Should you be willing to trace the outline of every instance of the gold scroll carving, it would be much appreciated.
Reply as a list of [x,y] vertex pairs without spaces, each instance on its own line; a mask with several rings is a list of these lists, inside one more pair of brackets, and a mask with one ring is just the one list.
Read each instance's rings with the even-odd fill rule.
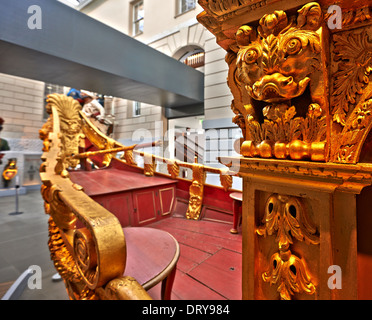
[[[44,201],[45,212],[50,215],[49,224],[49,247],[52,259],[57,270],[65,282],[66,288],[71,299],[99,299],[97,292],[112,280],[120,278],[123,274],[126,261],[126,247],[124,235],[120,224],[117,218],[86,195],[80,186],[72,183],[68,178],[68,173],[67,169],[76,167],[80,160],[74,156],[79,152],[80,139],[85,136],[80,130],[82,123],[80,109],[80,105],[75,101],[62,95],[49,95],[47,110],[51,116],[48,124],[41,129],[40,136],[44,141],[45,152],[42,157],[43,163],[40,168],[40,174],[43,185],[41,191]],[[77,218],[86,228],[76,229]]]
[[167,164],[167,168],[168,172],[171,176],[172,179],[177,179],[179,176],[180,171],[180,167],[177,161],[169,161]]
[[319,236],[316,229],[310,220],[302,203],[300,198],[286,196],[275,194],[270,196],[266,203],[265,212],[262,225],[257,228],[257,234],[261,236],[276,235],[275,241],[278,245],[279,252],[273,254],[269,262],[269,269],[261,275],[263,280],[271,285],[275,284],[282,300],[290,300],[295,293],[304,293],[311,294],[315,293],[316,288],[313,282],[306,264],[305,260],[292,253],[290,248],[295,239],[310,245],[319,245]]

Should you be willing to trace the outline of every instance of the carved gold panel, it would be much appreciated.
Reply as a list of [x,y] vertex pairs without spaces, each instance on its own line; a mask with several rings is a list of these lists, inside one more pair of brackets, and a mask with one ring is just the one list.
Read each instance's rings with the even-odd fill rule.
[[327,120],[329,109],[326,93],[327,72],[324,51],[325,44],[323,39],[326,32],[323,26],[324,18],[320,5],[314,2],[305,5],[297,11],[297,15],[290,15],[280,10],[269,12],[261,17],[258,25],[241,25],[237,30],[227,50],[226,61],[229,66],[228,83],[234,98],[231,105],[232,110],[236,115],[232,120],[242,129],[244,141],[241,146],[241,155],[248,157],[255,157],[302,160],[325,161],[328,153],[327,137],[329,136],[329,125],[327,128]]
[[[342,30],[330,28],[328,22],[335,17],[327,10],[333,3],[329,1],[302,3],[298,1],[212,1],[199,1],[205,11],[198,16],[199,21],[215,34],[218,42],[226,51],[226,61],[229,67],[227,82],[233,96],[231,107],[234,114],[233,121],[242,129],[243,139],[239,152],[245,157],[251,157],[304,160],[319,162],[358,163],[362,154],[364,160],[371,160],[372,156],[362,150],[365,142],[371,144],[372,138],[368,136],[372,126],[372,88],[370,83],[372,46],[370,25],[371,17],[369,1],[357,2],[340,1],[336,4],[342,7]],[[276,2],[293,10],[277,10]]]

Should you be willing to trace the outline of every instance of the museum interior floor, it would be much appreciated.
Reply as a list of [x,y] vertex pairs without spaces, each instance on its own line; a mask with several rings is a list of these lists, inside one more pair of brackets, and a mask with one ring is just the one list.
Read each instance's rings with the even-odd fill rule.
[[[173,217],[145,226],[164,230],[172,234],[178,241],[180,245],[180,257],[177,267],[177,271],[172,293],[172,300],[230,300],[241,299],[241,266],[242,240],[241,233],[234,235],[229,232],[231,225],[216,222],[188,220],[180,217]],[[19,299],[46,300],[64,300],[68,298],[62,281],[53,283],[52,277],[56,272],[49,256],[49,251],[47,246],[48,236],[47,224],[48,216],[43,213],[43,203],[39,190],[32,190],[19,197],[19,215],[9,215],[15,211],[15,197],[0,197],[0,297],[2,297],[14,281],[26,270],[33,265],[41,266],[42,274],[42,288],[30,290],[26,287]],[[150,295],[156,300],[160,297],[160,285],[149,290]]]

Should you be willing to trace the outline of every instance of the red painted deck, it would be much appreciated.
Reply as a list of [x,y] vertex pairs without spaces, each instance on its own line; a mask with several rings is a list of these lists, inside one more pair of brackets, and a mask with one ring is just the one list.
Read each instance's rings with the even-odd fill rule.
[[91,197],[99,195],[111,195],[115,193],[137,190],[142,190],[145,188],[158,187],[164,185],[175,184],[176,182],[170,179],[157,176],[149,177],[133,172],[120,170],[113,168],[108,169],[104,169],[92,171],[70,171],[70,177],[71,181],[84,187],[85,193]]
[[[221,188],[206,186],[204,190],[203,210],[201,214],[202,220],[196,221],[184,218],[188,202],[190,181],[180,180],[173,180],[159,176],[151,177],[146,177],[142,174],[121,168],[124,164],[119,163],[116,167],[94,171],[70,171],[71,180],[83,186],[86,193],[117,216],[123,227],[130,226],[145,226],[160,229],[168,232],[176,238],[180,246],[180,258],[177,265],[177,270],[172,293],[172,300],[240,300],[242,296],[241,291],[242,238],[241,234],[231,234],[230,230],[232,226],[232,200],[228,193]],[[148,292],[155,299],[160,299],[160,284]],[[226,222],[216,222],[217,220]]]
[[[231,225],[222,223],[207,221],[197,221],[189,220],[182,218],[172,217],[147,226],[167,231],[175,237],[180,245],[180,258],[177,267],[177,271],[172,293],[172,300],[241,300],[241,288],[242,238],[241,233],[234,235],[229,232]],[[158,299],[160,294],[160,287],[157,286],[148,292],[154,299]]]

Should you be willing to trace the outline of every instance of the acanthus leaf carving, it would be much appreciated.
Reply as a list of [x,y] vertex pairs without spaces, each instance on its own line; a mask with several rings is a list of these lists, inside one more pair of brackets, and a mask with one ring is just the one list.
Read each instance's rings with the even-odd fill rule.
[[334,88],[332,96],[332,104],[333,108],[332,112],[334,121],[342,125],[346,125],[348,115],[355,105],[359,102],[360,98],[369,82],[369,76],[372,70],[372,43],[368,34],[365,30],[360,33],[349,32],[338,35],[334,35],[334,45],[335,61],[340,61],[338,65],[338,70],[334,76]]
[[332,106],[333,124],[330,161],[345,163],[354,163],[358,162],[362,147],[371,127],[370,123],[372,108],[371,98],[372,96],[372,85],[370,81],[370,77],[372,69],[372,42],[368,32],[368,28],[364,28],[357,32],[353,32],[347,31],[341,34],[334,34],[334,61],[337,62],[337,69],[334,75],[333,92],[331,99]]
[[312,223],[300,198],[276,194],[272,194],[268,199],[266,203],[264,217],[262,223],[256,230],[257,234],[261,236],[270,236],[276,234],[275,242],[277,243],[279,252],[274,253],[270,258],[268,270],[262,274],[262,279],[266,282],[277,285],[277,291],[280,295],[281,299],[290,300],[295,293],[315,294],[316,287],[307,267],[305,260],[292,253],[290,249],[295,240],[306,243],[308,245],[318,245],[320,242],[317,229]]
[[257,234],[265,236],[266,234],[271,235],[277,233],[276,241],[280,248],[288,248],[293,242],[293,236],[296,240],[305,242],[308,244],[319,244],[319,239],[316,234],[317,232],[316,228],[312,225],[300,200],[294,197],[290,197],[277,194],[273,195],[266,201],[265,214],[263,221],[264,224],[257,229]]
[[315,293],[316,289],[315,285],[312,282],[308,272],[306,264],[303,259],[291,254],[290,255],[289,259],[282,259],[282,255],[279,253],[275,253],[271,258],[269,265],[270,265],[269,270],[262,274],[263,281],[270,283],[270,285],[276,285],[278,286],[277,290],[279,293],[282,300],[290,300],[294,294],[303,292],[310,295]]
[[52,115],[52,108],[54,107],[58,114],[60,130],[61,147],[60,156],[60,166],[66,169],[70,167],[74,168],[79,164],[79,160],[73,158],[73,156],[79,153],[79,149],[80,139],[84,137],[83,133],[81,131],[81,119],[79,115],[79,112],[82,108],[78,101],[75,100],[62,94],[52,94],[48,96],[47,103],[48,101],[47,109],[48,113]]

